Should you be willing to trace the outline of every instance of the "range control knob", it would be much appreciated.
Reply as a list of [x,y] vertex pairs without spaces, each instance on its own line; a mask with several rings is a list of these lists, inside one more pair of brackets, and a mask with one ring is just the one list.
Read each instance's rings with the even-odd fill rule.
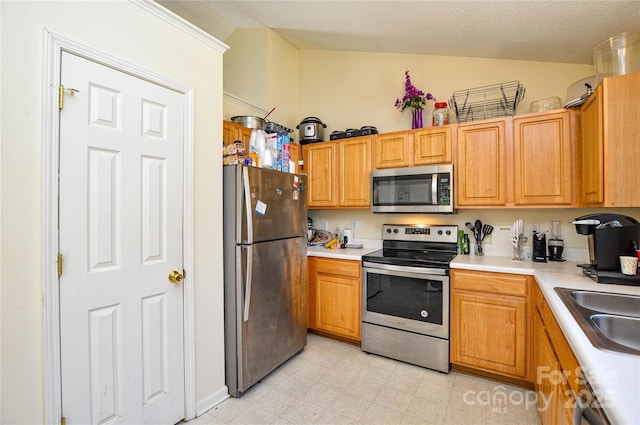
[[443,231],[442,230],[438,230],[437,234],[438,232],[438,235],[442,235],[443,233]]
[[394,228],[393,232],[396,234],[399,232],[397,228]]
[[446,230],[446,235],[451,235],[451,231],[450,230]]
[[389,227],[388,229],[387,227],[386,232],[390,234],[391,233],[391,229]]

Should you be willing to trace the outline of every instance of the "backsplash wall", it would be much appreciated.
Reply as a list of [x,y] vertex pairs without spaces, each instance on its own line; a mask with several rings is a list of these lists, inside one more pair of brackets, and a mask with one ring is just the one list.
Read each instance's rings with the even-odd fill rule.
[[[473,242],[473,237],[465,225],[466,221],[472,223],[479,218],[483,223],[494,226],[494,233],[486,237],[484,245],[509,246],[506,236],[515,220],[524,219],[526,236],[531,237],[530,226],[534,224],[539,224],[541,231],[549,230],[551,220],[560,220],[562,236],[566,248],[587,249],[587,238],[576,233],[575,228],[571,223],[575,218],[588,214],[603,213],[615,213],[630,216],[640,220],[640,208],[602,208],[598,209],[470,209],[460,210],[455,214],[375,214],[367,210],[309,210],[309,215],[314,221],[314,227],[321,228],[321,221],[328,221],[328,230],[333,232],[336,226],[341,230],[350,229],[354,220],[356,222],[355,239],[372,239],[379,240],[382,236],[381,229],[383,224],[441,224],[456,225],[467,233]],[[526,244],[531,247],[531,240]]]

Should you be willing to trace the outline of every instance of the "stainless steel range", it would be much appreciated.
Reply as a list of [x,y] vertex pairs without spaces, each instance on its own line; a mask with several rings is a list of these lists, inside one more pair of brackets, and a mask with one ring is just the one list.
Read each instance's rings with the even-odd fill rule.
[[445,225],[383,225],[383,249],[363,256],[362,351],[380,355],[448,373],[449,369],[449,264],[456,255],[458,226]]

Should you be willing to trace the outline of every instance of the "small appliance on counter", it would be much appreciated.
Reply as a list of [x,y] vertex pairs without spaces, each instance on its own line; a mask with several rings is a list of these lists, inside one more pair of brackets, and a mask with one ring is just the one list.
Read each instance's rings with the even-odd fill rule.
[[533,232],[533,243],[532,260],[535,262],[547,262],[546,245],[546,234],[543,232]]
[[310,143],[320,142],[324,141],[324,130],[327,126],[319,118],[315,117],[305,117],[295,129],[299,129],[299,141],[301,145],[304,145]]
[[593,214],[580,217],[571,223],[576,226],[577,233],[588,236],[588,247],[590,263],[581,265],[584,274],[599,283],[630,285],[640,286],[640,275],[629,276],[621,273],[619,256],[633,256],[637,255],[634,247],[640,239],[640,223],[632,217],[616,214],[602,213],[604,214]]
[[548,250],[549,254],[548,259],[550,261],[554,261],[558,262],[565,261],[563,257],[564,244],[561,237],[560,222],[559,220],[553,220],[551,224],[550,238],[548,242]]

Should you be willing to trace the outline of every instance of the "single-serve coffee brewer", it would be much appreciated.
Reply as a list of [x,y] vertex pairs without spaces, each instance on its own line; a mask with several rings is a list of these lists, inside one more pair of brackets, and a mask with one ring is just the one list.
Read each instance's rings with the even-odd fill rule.
[[632,276],[625,275],[621,273],[619,256],[636,256],[635,247],[640,239],[640,223],[634,218],[622,215],[605,213],[603,214],[593,214],[580,217],[571,223],[575,225],[577,233],[588,236],[589,264],[582,265],[584,273],[597,282],[604,283],[635,285],[640,285],[640,275]]
[[550,234],[550,238],[548,241],[548,257],[549,261],[564,261],[563,257],[564,243],[561,236],[561,222],[558,220],[553,220],[551,223]]

